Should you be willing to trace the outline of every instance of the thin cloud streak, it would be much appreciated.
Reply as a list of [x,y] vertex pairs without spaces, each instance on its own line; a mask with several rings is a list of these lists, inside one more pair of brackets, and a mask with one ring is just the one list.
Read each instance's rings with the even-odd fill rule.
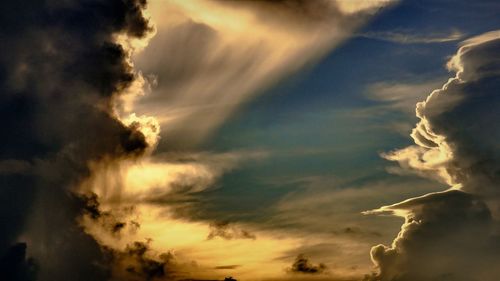
[[455,30],[446,34],[445,33],[437,34],[419,34],[413,31],[406,31],[402,32],[398,31],[375,31],[363,33],[358,35],[358,37],[378,40],[391,42],[401,44],[426,44],[441,43],[452,42],[457,41],[462,39],[467,35],[457,30]]

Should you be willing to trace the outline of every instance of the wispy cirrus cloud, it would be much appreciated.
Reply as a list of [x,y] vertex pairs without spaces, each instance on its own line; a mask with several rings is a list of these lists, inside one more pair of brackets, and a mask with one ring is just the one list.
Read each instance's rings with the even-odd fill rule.
[[415,114],[415,105],[420,101],[427,96],[429,92],[441,85],[447,78],[439,78],[425,81],[384,81],[378,82],[368,85],[366,97],[374,101],[380,102],[382,104],[376,107],[377,109],[384,110],[390,109],[413,115]]
[[450,32],[446,33],[418,33],[418,31],[406,30],[402,30],[400,31],[397,30],[393,31],[371,31],[359,34],[358,35],[359,37],[378,40],[391,42],[401,44],[422,44],[443,43],[457,41],[463,39],[466,35],[458,30],[454,30]]

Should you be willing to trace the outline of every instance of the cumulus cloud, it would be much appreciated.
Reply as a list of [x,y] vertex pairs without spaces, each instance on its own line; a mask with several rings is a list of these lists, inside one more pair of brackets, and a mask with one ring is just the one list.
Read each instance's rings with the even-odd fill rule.
[[420,120],[411,135],[417,146],[395,151],[386,156],[392,160],[396,160],[410,168],[432,172],[451,185],[460,184],[462,190],[469,192],[485,195],[498,192],[496,187],[499,181],[498,173],[499,169],[500,157],[496,140],[500,133],[494,122],[500,117],[497,109],[499,98],[496,92],[496,86],[499,82],[498,59],[496,55],[499,47],[498,39],[493,36],[499,32],[493,32],[466,41],[449,63],[449,67],[457,72],[456,77],[451,79],[440,89],[433,91],[426,100],[417,104],[416,112]]
[[500,130],[498,126],[500,101],[497,89],[500,84],[500,32],[493,31],[465,41],[448,63],[449,68],[457,73],[440,89],[434,90],[424,101],[417,104],[416,111],[419,122],[411,134],[416,145],[386,154],[387,159],[399,162],[403,168],[417,171],[420,175],[438,179],[452,186],[449,190],[413,198],[397,204],[380,208],[371,213],[389,213],[405,217],[405,222],[398,236],[390,247],[381,245],[372,248],[371,256],[379,271],[371,276],[367,276],[365,280],[389,281],[448,280],[460,281],[495,280],[500,273],[495,264],[500,263],[499,246],[499,206],[500,162],[498,140]]
[[380,273],[372,280],[494,280],[498,272],[494,265],[500,261],[498,254],[499,247],[497,229],[497,223],[492,219],[490,211],[484,202],[470,194],[455,190],[429,194],[418,198],[414,198],[395,205],[385,207],[376,212],[391,212],[405,216],[405,222],[400,233],[390,247],[380,245],[373,248],[371,254],[376,265],[380,268]]

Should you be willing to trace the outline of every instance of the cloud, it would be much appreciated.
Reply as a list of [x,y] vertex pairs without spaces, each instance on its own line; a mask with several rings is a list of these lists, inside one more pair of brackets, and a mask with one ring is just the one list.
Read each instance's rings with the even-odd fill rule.
[[492,218],[489,210],[485,203],[471,195],[457,190],[452,190],[439,193],[433,193],[380,209],[378,212],[393,212],[405,217],[405,222],[398,236],[390,247],[379,245],[372,248],[371,253],[372,259],[380,270],[378,274],[367,280],[403,280],[407,281],[428,280],[454,280],[458,281],[493,280],[498,276],[498,270],[494,265],[500,262],[498,236],[495,229],[499,225]]
[[23,160],[7,159],[8,160],[4,160],[0,161],[0,175],[25,174],[28,173],[32,170],[32,164],[27,161]]
[[112,261],[113,267],[113,277],[109,280],[113,281],[132,280],[146,280],[150,281],[159,280],[174,280],[169,275],[168,269],[173,258],[172,254],[166,253],[159,255],[159,257],[153,258],[148,255],[150,251],[148,244],[143,242],[134,242],[134,243],[127,245],[125,251],[113,251]]
[[215,222],[210,225],[211,230],[207,237],[208,240],[214,239],[218,237],[228,240],[235,239],[253,239],[251,240],[257,239],[255,235],[245,230],[237,228],[236,226],[232,225],[228,222]]
[[7,250],[7,251],[4,255],[0,257],[0,272],[2,279],[12,281],[32,281],[36,280],[36,275],[38,270],[37,265],[32,258],[27,258],[26,255],[27,244],[23,243],[18,243]]
[[289,272],[293,273],[312,274],[318,274],[323,273],[327,269],[326,265],[320,263],[316,265],[311,263],[303,254],[299,254],[292,265],[289,269]]
[[373,83],[368,86],[366,96],[370,99],[381,103],[381,105],[372,110],[378,110],[382,111],[388,109],[414,115],[415,113],[415,104],[427,96],[430,91],[442,85],[443,81],[447,79],[434,79],[429,81],[409,82],[390,82],[386,81]]
[[244,164],[251,161],[257,161],[268,156],[265,151],[236,151],[223,153],[210,153],[206,152],[192,153],[184,152],[150,156],[139,159],[128,159],[111,163],[104,161],[91,164],[93,174],[80,184],[79,191],[84,194],[88,193],[97,195],[100,203],[121,205],[147,203],[156,204],[165,204],[179,202],[187,199],[192,195],[214,187],[215,183],[223,174]]
[[288,0],[282,1],[157,1],[150,2],[150,12],[157,26],[157,33],[146,49],[133,60],[144,73],[154,75],[157,85],[150,94],[139,101],[134,107],[137,112],[151,114],[158,118],[162,126],[162,138],[166,141],[160,144],[159,150],[173,150],[177,148],[193,148],[208,137],[222,122],[242,105],[287,75],[312,64],[350,36],[352,32],[374,15],[378,9],[387,5],[393,1],[335,1],[331,0],[305,1]]
[[373,105],[356,108],[350,111],[350,116],[356,118],[360,118],[364,120],[374,120],[374,117],[381,118],[385,121],[379,124],[373,125],[373,129],[395,132],[406,137],[411,132],[414,125],[415,113],[415,104],[427,96],[429,92],[441,86],[447,79],[447,77],[421,79],[418,75],[399,81],[379,81],[366,85],[364,95]]
[[434,90],[425,101],[418,103],[416,109],[417,116],[420,120],[411,135],[416,145],[386,154],[387,159],[399,162],[404,169],[414,170],[421,175],[441,180],[451,186],[449,190],[429,194],[377,209],[371,213],[389,213],[405,218],[405,223],[391,246],[378,245],[372,248],[371,256],[379,271],[365,280],[388,281],[448,280],[460,281],[495,280],[500,273],[495,264],[500,263],[499,246],[499,209],[500,159],[498,141],[500,130],[498,126],[500,100],[497,89],[500,84],[500,32],[494,31],[464,41],[457,54],[450,59],[448,67],[457,73],[440,89]]
[[222,266],[217,266],[213,268],[219,270],[231,269],[235,269],[239,267],[241,267],[241,265],[226,265]]
[[[165,265],[165,269],[169,276],[175,279],[220,280],[226,274],[230,273],[243,278],[261,278],[267,276],[283,275],[282,269],[286,264],[282,261],[276,261],[275,257],[282,256],[283,252],[297,246],[297,238],[288,236],[284,237],[277,233],[261,231],[251,225],[240,223],[224,224],[220,227],[215,227],[206,222],[200,221],[191,221],[176,215],[171,204],[160,204],[135,202],[131,204],[127,203],[106,202],[102,204],[88,199],[88,211],[80,220],[86,231],[94,237],[111,258],[126,252],[128,247],[136,242],[149,241],[148,246],[147,257],[158,262],[162,261],[159,253],[174,253],[175,259]],[[221,264],[238,265],[242,266],[231,269],[213,269]],[[116,233],[115,229],[116,223],[125,224]],[[209,235],[214,238],[208,240]]]
[[341,230],[333,231],[334,235],[338,235],[355,236],[353,237],[362,236],[382,236],[382,234],[376,231],[366,231],[357,227],[346,227]]
[[[29,266],[30,260],[22,261],[26,251],[37,266],[37,280],[67,280],[68,276],[76,280],[107,280],[110,274],[100,248],[94,240],[82,231],[75,221],[82,211],[84,204],[75,193],[77,185],[91,173],[88,163],[138,157],[144,153],[149,145],[139,126],[125,124],[116,113],[120,98],[140,77],[130,62],[130,50],[125,46],[117,43],[117,37],[128,38],[131,42],[145,40],[152,31],[148,21],[142,14],[146,4],[143,0],[29,1],[22,2],[10,1],[3,4],[0,16],[2,24],[0,54],[0,117],[2,121],[2,140],[0,144],[0,230],[0,254],[10,250],[11,255],[1,261],[3,268],[13,263],[21,268]],[[2,274],[10,274],[6,271],[1,271],[0,279],[10,279]]]
[[[357,4],[346,1],[276,1],[265,3],[214,1],[152,1],[149,11],[157,24],[157,35],[149,49],[145,46],[155,30],[145,16],[146,0],[70,0],[62,1],[5,2],[0,16],[2,23],[0,54],[0,117],[4,122],[0,154],[0,175],[3,184],[0,194],[1,233],[0,252],[8,251],[21,240],[26,243],[29,255],[39,266],[37,280],[65,281],[70,275],[75,280],[151,279],[164,277],[162,260],[153,251],[171,243],[193,256],[192,249],[182,243],[193,241],[224,258],[220,239],[206,240],[210,226],[170,218],[167,222],[178,228],[172,232],[185,234],[201,228],[204,232],[169,243],[145,245],[140,242],[156,233],[155,239],[163,239],[164,233],[154,228],[163,223],[149,220],[168,217],[173,211],[161,203],[184,199],[213,185],[221,174],[233,167],[236,161],[232,155],[202,156],[186,153],[179,157],[152,155],[156,146],[170,153],[180,147],[192,148],[207,136],[241,104],[286,75],[310,64],[344,40],[388,1],[383,0]],[[250,260],[250,269],[259,268],[254,259],[270,260],[283,248],[289,248],[292,242],[268,234],[233,250],[242,257],[229,257],[230,263],[243,264]],[[253,234],[231,228],[217,235],[251,238]],[[196,254],[204,261],[213,261],[213,255]],[[255,245],[269,251],[247,253]],[[284,244],[272,251],[267,250],[278,240]],[[28,263],[24,253],[7,257],[23,259]],[[152,96],[138,101],[152,87]],[[146,76],[135,70],[136,65],[144,69]],[[213,269],[214,265],[208,262],[206,268]],[[2,260],[3,266],[12,261]]]
[[500,131],[494,124],[499,118],[499,113],[495,109],[500,100],[496,92],[496,86],[499,82],[499,64],[495,54],[498,49],[498,39],[490,37],[497,33],[489,33],[474,39],[467,40],[454,57],[450,60],[449,67],[458,72],[456,77],[452,78],[440,89],[433,91],[426,100],[417,104],[417,116],[421,119],[411,134],[417,146],[389,153],[388,157],[416,170],[433,173],[451,185],[461,184],[461,190],[483,195],[491,195],[497,193],[499,162],[498,143],[494,140],[499,136]]
[[[171,244],[185,246],[183,241],[197,235],[187,235],[184,229],[201,228],[207,231],[201,248],[206,249],[205,245],[230,243],[234,240],[245,240],[243,248],[255,241],[256,245],[268,243],[269,237],[255,239],[256,235],[240,225],[220,225],[201,222],[197,226],[193,213],[197,212],[192,195],[214,188],[221,175],[237,166],[241,159],[254,158],[246,153],[193,153],[192,151],[241,105],[289,74],[312,64],[350,36],[352,32],[377,13],[378,9],[393,2],[387,0],[358,2],[325,0],[317,1],[154,1],[149,2],[148,11],[156,25],[156,35],[142,52],[135,55],[133,59],[135,66],[143,71],[143,84],[151,87],[151,93],[138,99],[125,99],[120,115],[136,112],[128,118],[121,118],[122,122],[141,131],[148,144],[157,144],[158,148],[152,155],[141,159],[130,159],[112,163],[102,162],[92,163],[92,174],[81,186],[80,191],[98,194],[100,212],[112,214],[118,220],[104,219],[97,222],[84,217],[81,224],[102,244],[122,250],[124,241],[117,242],[109,232],[117,223],[125,223],[124,232],[133,216],[141,226],[141,230],[158,225],[145,210],[161,209],[162,217],[174,218],[172,224],[182,230],[183,240]],[[261,253],[252,253],[232,263],[257,268],[253,257]],[[159,124],[141,118],[142,122],[135,121],[144,114],[153,115]],[[121,210],[133,204],[141,206],[129,214],[124,214]],[[148,236],[156,240],[165,232],[158,231]],[[262,265],[262,273],[253,273],[264,275],[272,265]],[[193,256],[201,255],[190,249]],[[221,255],[219,250],[209,249]],[[193,246],[202,242],[195,240]],[[274,250],[269,255],[277,255]],[[283,248],[290,247],[286,242]]]
[[288,194],[281,199],[276,205],[275,213],[266,216],[266,222],[260,224],[273,229],[278,229],[289,235],[293,234],[306,239],[301,244],[284,254],[283,258],[295,257],[302,252],[314,260],[318,260],[326,264],[330,269],[330,273],[335,275],[331,280],[360,280],[366,272],[370,271],[373,265],[367,252],[373,245],[390,242],[402,223],[397,218],[386,216],[377,219],[360,214],[369,206],[375,207],[425,192],[435,191],[440,189],[428,181],[415,178],[404,178],[392,177],[387,179],[371,180],[358,179],[347,182],[330,177],[323,180],[315,180],[308,186]]
[[441,43],[457,41],[463,39],[465,35],[461,32],[457,30],[453,30],[452,32],[445,34],[446,33],[436,34],[419,34],[413,31],[407,31],[403,32],[395,31],[375,31],[363,33],[358,35],[360,37],[379,40],[402,44],[420,44]]
[[[93,194],[82,199],[85,203],[83,210],[84,214],[79,219],[85,223],[95,226],[100,226],[100,230],[110,236],[112,240],[119,243],[123,240],[123,247],[118,247],[104,243],[100,239],[101,250],[104,251],[106,264],[110,269],[110,281],[133,280],[174,280],[174,270],[176,267],[173,254],[169,252],[158,254],[150,247],[152,240],[148,237],[145,242],[139,241],[134,241],[134,237],[140,229],[141,225],[135,221],[130,219],[130,215],[134,213],[134,209],[130,207],[120,209],[114,208],[109,211],[102,211],[98,199],[97,195]],[[123,235],[129,239],[122,239]],[[95,235],[96,239],[103,236],[99,236]]]

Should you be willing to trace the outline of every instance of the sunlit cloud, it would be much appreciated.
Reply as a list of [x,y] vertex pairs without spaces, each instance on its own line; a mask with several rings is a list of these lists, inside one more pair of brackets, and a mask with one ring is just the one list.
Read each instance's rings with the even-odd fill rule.
[[352,32],[371,17],[378,9],[393,1],[299,1],[295,2],[237,1],[151,1],[149,10],[158,30],[156,36],[146,50],[135,57],[136,65],[148,75],[154,75],[157,83],[151,94],[141,100],[136,106],[137,113],[155,115],[162,125],[164,139],[174,145],[185,147],[198,143],[205,138],[242,104],[286,76],[317,60],[350,36]]
[[[298,0],[256,1],[228,0],[26,0],[5,2],[0,13],[2,43],[0,49],[0,115],[3,127],[0,154],[0,280],[17,281],[105,281],[212,281],[216,280],[265,281],[361,281],[422,281],[452,278],[458,281],[493,280],[498,276],[500,215],[498,121],[499,31],[490,32],[462,42],[457,53],[448,60],[447,68],[457,76],[447,79],[416,79],[406,74],[399,63],[379,67],[380,58],[402,58],[416,50],[447,50],[467,33],[482,30],[482,25],[470,30],[459,24],[445,32],[424,32],[419,24],[407,29],[398,29],[402,21],[417,22],[424,18],[380,13],[398,0]],[[408,130],[401,120],[416,110],[418,122],[411,134],[414,145],[379,154],[393,164],[385,170],[373,147],[386,149],[385,134],[357,117],[382,120],[383,112],[396,116],[399,130]],[[389,15],[389,20],[375,21],[373,26],[387,31],[362,33],[361,28],[379,15]],[[289,90],[294,93],[257,100],[258,95]],[[418,74],[433,64],[416,64],[405,69]],[[358,111],[332,103],[339,101],[366,107]],[[407,80],[383,80],[401,70]],[[494,0],[478,4],[494,12]],[[434,14],[443,7],[428,5]],[[391,242],[403,219],[404,223],[397,237]],[[385,73],[367,73],[377,68]],[[322,105],[304,109],[314,102]],[[339,47],[339,54],[328,55]],[[436,191],[446,184],[447,191]],[[428,179],[439,181],[434,187]],[[370,53],[381,46],[386,49]]]
[[[221,279],[225,276],[236,274],[244,279],[256,279],[283,275],[287,261],[275,260],[286,251],[292,249],[302,243],[299,237],[284,236],[278,233],[258,231],[249,226],[235,224],[232,228],[243,228],[255,234],[256,239],[246,239],[237,237],[233,239],[225,239],[221,237],[208,237],[212,230],[209,224],[201,222],[192,222],[172,217],[167,208],[163,206],[148,204],[135,205],[133,212],[127,212],[115,213],[114,216],[125,222],[139,221],[141,226],[132,232],[126,227],[120,232],[124,234],[117,239],[117,235],[109,232],[104,221],[97,222],[89,217],[84,217],[82,223],[88,232],[94,236],[101,244],[119,251],[124,251],[126,247],[135,241],[147,241],[151,239],[149,243],[151,258],[158,259],[162,253],[169,253],[173,254],[174,269],[178,278],[198,278]],[[100,207],[104,210],[121,210],[114,204],[105,204]],[[227,264],[240,266],[223,268]]]
[[[161,268],[165,256],[170,257],[166,266],[173,278],[199,278],[218,279],[233,273],[245,280],[283,277],[297,255],[284,259],[279,258],[301,245],[317,243],[321,237],[309,238],[306,243],[303,236],[262,229],[250,224],[227,222],[199,222],[190,220],[189,215],[178,216],[177,206],[191,206],[192,195],[215,187],[220,177],[243,162],[267,157],[265,152],[197,153],[181,151],[185,149],[193,150],[240,106],[287,75],[315,62],[347,38],[382,7],[393,1],[368,1],[356,3],[349,1],[248,2],[238,1],[150,1],[147,13],[155,24],[154,36],[138,41],[118,36],[115,40],[122,45],[132,58],[128,62],[131,68],[141,69],[135,73],[136,78],[114,105],[114,114],[127,126],[142,133],[149,147],[142,156],[123,159],[104,159],[90,163],[92,174],[79,186],[79,193],[89,195],[87,213],[78,220],[86,231],[96,239],[102,247],[115,250],[117,263],[138,265],[143,258],[158,262]],[[128,273],[119,271],[114,274],[121,276]],[[134,256],[140,250],[142,255]]]

